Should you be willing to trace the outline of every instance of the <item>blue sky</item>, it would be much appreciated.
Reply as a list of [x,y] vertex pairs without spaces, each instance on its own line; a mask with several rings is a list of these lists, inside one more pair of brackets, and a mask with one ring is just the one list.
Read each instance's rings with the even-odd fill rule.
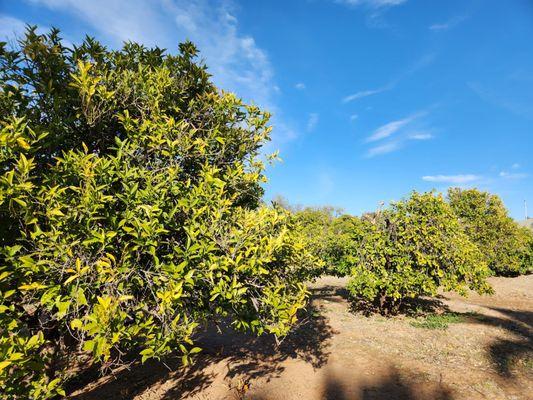
[[279,149],[283,161],[268,169],[267,199],[281,194],[292,203],[307,205],[334,205],[356,214],[375,209],[380,202],[400,199],[412,190],[445,190],[450,186],[476,187],[500,194],[515,218],[523,218],[523,200],[533,208],[533,4],[530,0],[287,0],[283,1],[121,0],[0,0],[0,37],[6,37],[22,31],[25,23],[60,27],[67,42],[78,42],[87,32],[113,48],[130,39],[175,50],[179,42],[189,38],[199,46],[217,84],[272,111],[274,131],[269,150]]

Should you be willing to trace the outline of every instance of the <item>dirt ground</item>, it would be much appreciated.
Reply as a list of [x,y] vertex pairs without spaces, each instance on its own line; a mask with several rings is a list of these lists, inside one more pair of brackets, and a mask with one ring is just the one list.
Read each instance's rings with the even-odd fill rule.
[[180,368],[176,362],[167,363],[168,368],[159,363],[149,363],[118,371],[112,376],[98,378],[73,393],[71,397],[78,400],[95,399],[132,399],[145,400],[166,399],[217,400],[221,399],[290,400],[336,399],[341,400],[414,399],[418,400],[533,399],[533,275],[514,278],[494,278],[490,280],[496,292],[494,296],[479,296],[472,293],[467,299],[448,292],[427,302],[436,308],[437,312],[454,312],[459,314],[460,322],[452,323],[445,329],[426,329],[413,326],[414,317],[404,316],[389,318],[374,315],[369,317],[352,313],[344,292],[345,280],[332,277],[323,277],[311,286],[312,298],[302,324],[278,348],[270,337],[255,338],[224,329],[222,334],[205,333],[199,340],[204,349],[192,368]]

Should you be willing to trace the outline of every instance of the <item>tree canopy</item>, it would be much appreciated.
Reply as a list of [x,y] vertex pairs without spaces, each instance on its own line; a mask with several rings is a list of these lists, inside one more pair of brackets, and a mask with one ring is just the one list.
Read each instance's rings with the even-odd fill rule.
[[448,199],[451,206],[470,238],[480,249],[487,263],[493,274],[507,276],[533,272],[533,256],[532,251],[533,233],[529,229],[519,226],[509,215],[501,199],[496,195],[474,189],[467,189],[453,188],[448,191]]
[[119,364],[126,353],[134,352],[143,360],[178,352],[186,363],[199,349],[193,345],[194,333],[201,322],[227,318],[235,328],[284,336],[305,304],[304,272],[313,262],[284,211],[259,206],[265,179],[260,147],[270,138],[269,114],[214,86],[192,42],[181,43],[177,54],[128,42],[120,50],[110,50],[88,36],[79,46],[67,47],[56,29],[41,35],[31,26],[15,47],[0,44],[0,244],[0,390],[9,398],[47,398],[62,393],[61,383],[68,378],[67,367],[83,351],[107,368]]

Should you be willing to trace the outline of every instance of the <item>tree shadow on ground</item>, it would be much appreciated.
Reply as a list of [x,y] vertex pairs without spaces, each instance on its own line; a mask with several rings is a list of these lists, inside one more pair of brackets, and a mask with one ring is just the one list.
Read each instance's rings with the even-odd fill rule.
[[[462,317],[462,322],[484,324],[504,329],[513,335],[515,339],[498,338],[486,347],[487,354],[499,376],[505,379],[514,380],[519,370],[533,376],[533,312],[522,310],[513,310],[504,308],[487,306],[486,308],[501,313],[503,317],[485,315],[473,312],[453,313]],[[448,306],[443,302],[444,296],[439,295],[435,297],[423,297],[406,301],[397,313],[411,317],[421,317],[435,314],[444,315],[452,312]],[[350,303],[351,311],[368,316],[379,314],[379,310],[374,304],[358,301],[351,301],[346,297]]]
[[[378,308],[375,304],[357,299],[353,299],[348,290],[344,287],[332,285],[328,285],[315,288],[310,288],[313,297],[336,303],[348,303],[351,311],[355,313],[360,313],[366,316],[376,315],[380,313]],[[434,297],[422,297],[404,300],[397,314],[391,314],[391,316],[401,314],[411,316],[418,316],[437,313],[449,312],[449,307],[441,300],[445,297],[438,295]]]
[[496,307],[486,307],[489,309],[499,312],[503,317],[492,316],[470,313],[464,320],[469,323],[476,323],[488,325],[504,329],[516,337],[514,340],[501,338],[497,339],[487,346],[487,352],[490,359],[494,365],[497,373],[503,378],[508,379],[512,379],[516,378],[516,370],[523,364],[527,373],[532,374],[533,370],[532,362],[533,358],[533,312],[521,310],[519,311]]
[[440,314],[450,312],[449,307],[441,300],[443,297],[439,295],[435,297],[422,297],[404,300],[396,312],[386,314],[374,303],[357,299],[347,299],[350,303],[350,311],[357,314],[361,314],[367,317],[378,314],[389,317],[393,317],[399,315],[403,315],[413,317],[425,316],[431,314]]
[[422,391],[408,379],[402,376],[396,368],[390,368],[389,373],[377,382],[355,387],[351,387],[345,383],[334,377],[328,376],[325,382],[323,392],[322,398],[326,400],[387,400],[391,399],[400,400],[453,400],[452,394],[450,390],[444,387],[438,387]]
[[206,373],[205,370],[210,363],[215,361],[210,355],[197,357],[193,366],[184,368],[177,357],[168,357],[162,362],[150,360],[143,364],[137,362],[119,369],[108,375],[100,378],[98,369],[92,368],[82,373],[74,380],[69,381],[66,386],[67,394],[80,390],[79,394],[69,396],[69,398],[78,400],[101,399],[130,399],[144,392],[149,388],[159,383],[172,379],[176,381],[175,391],[182,396],[191,396],[200,392],[211,384],[215,377],[213,373]]
[[[347,375],[340,376],[327,373],[322,384],[321,395],[320,399],[329,400],[453,400],[453,395],[450,389],[440,384],[428,385],[418,385],[414,376],[407,377],[403,375],[395,368],[391,367],[386,375],[385,375],[377,381],[362,383],[352,379]],[[264,393],[252,394],[245,398],[251,400],[270,400],[269,394]]]
[[330,353],[328,349],[330,340],[335,333],[316,302],[322,295],[313,293],[308,306],[299,316],[301,321],[281,343],[277,343],[272,335],[257,336],[235,331],[227,324],[223,322],[208,327],[198,335],[195,344],[204,350],[197,356],[190,367],[182,367],[177,356],[169,357],[162,362],[150,361],[144,364],[134,363],[128,368],[123,368],[95,382],[98,378],[98,371],[94,368],[85,371],[67,384],[67,392],[72,393],[79,389],[82,393],[71,397],[78,400],[99,399],[130,399],[154,387],[169,381],[173,382],[163,398],[170,399],[178,399],[199,393],[214,383],[216,372],[209,372],[210,367],[218,363],[224,363],[225,378],[231,379],[241,377],[243,386],[249,381],[263,377],[270,379],[278,376],[284,371],[283,362],[291,358],[301,359],[310,364],[317,370],[326,364]]
[[350,296],[348,290],[344,287],[337,286],[333,285],[326,285],[322,286],[313,288],[309,288],[311,295],[311,299],[317,300],[318,299],[338,303],[343,303],[350,300]]

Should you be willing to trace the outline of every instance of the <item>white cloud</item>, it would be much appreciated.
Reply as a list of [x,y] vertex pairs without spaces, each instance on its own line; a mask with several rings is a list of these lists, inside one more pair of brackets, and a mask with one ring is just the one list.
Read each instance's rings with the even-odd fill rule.
[[350,115],[350,121],[354,121],[359,118],[358,114],[354,114]]
[[416,60],[399,74],[396,78],[392,79],[389,83],[376,89],[365,90],[359,91],[350,95],[346,96],[342,99],[342,103],[348,103],[359,99],[378,94],[394,89],[401,81],[410,77],[420,70],[425,68],[432,64],[437,57],[437,54],[433,52],[424,54]]
[[435,52],[431,52],[424,54],[414,61],[397,80],[396,82],[391,85],[395,85],[402,79],[404,79],[429,66],[437,59],[438,54]]
[[402,128],[421,116],[425,114],[424,112],[419,112],[403,119],[390,122],[376,129],[366,140],[366,142],[372,142],[384,139],[389,137],[398,131]]
[[443,23],[438,23],[434,24],[429,27],[430,30],[436,32],[445,31],[450,29],[454,27],[464,21],[468,17],[464,16],[456,16]]
[[410,141],[426,141],[433,138],[431,131],[422,127],[415,130],[410,125],[416,120],[428,114],[428,111],[420,111],[405,118],[387,123],[379,127],[369,136],[365,140],[366,143],[371,143],[379,141],[383,141],[381,145],[376,145],[368,150],[366,154],[367,157],[372,157],[393,152],[401,149]]
[[458,184],[462,184],[469,183],[480,180],[481,176],[476,175],[472,174],[459,174],[457,175],[432,175],[422,176],[422,180],[429,182],[445,183]]
[[307,124],[307,131],[309,132],[313,131],[317,124],[319,120],[319,115],[316,113],[310,113],[309,116]]
[[169,26],[165,21],[165,15],[160,12],[160,2],[148,2],[141,0],[94,0],[90,1],[78,0],[28,0],[32,3],[44,5],[53,10],[68,12],[85,21],[91,25],[102,34],[104,34],[116,44],[129,40],[141,42],[147,45],[156,45],[165,46],[170,44],[168,40],[170,32]]
[[402,143],[398,141],[393,141],[395,142],[390,142],[370,148],[366,153],[366,157],[370,158],[379,155],[381,155],[393,152],[398,150],[402,147]]
[[404,119],[390,122],[376,129],[374,133],[368,137],[366,141],[369,142],[377,141],[388,137],[396,132],[404,126],[411,122],[411,118],[406,118]]
[[0,15],[0,40],[11,39],[15,37],[24,33],[25,29],[25,23],[19,19],[15,18],[5,15]]
[[306,89],[306,85],[304,83],[300,82],[298,83],[296,83],[294,87],[298,90],[302,90]]
[[428,140],[433,138],[433,136],[431,133],[427,132],[415,132],[417,133],[413,133],[409,134],[408,139],[413,140]]
[[358,8],[363,10],[367,15],[366,21],[368,26],[374,28],[386,28],[390,26],[383,18],[383,14],[389,9],[395,6],[398,6],[407,2],[407,0],[335,0],[336,3],[352,8]]
[[516,169],[520,168],[520,164],[516,163],[514,163],[511,167],[512,169]]
[[389,89],[389,87],[384,87],[379,89],[359,91],[353,94],[347,96],[342,99],[342,103],[347,103],[355,100],[370,96],[376,94],[381,93]]
[[[16,39],[24,37],[26,30],[27,25],[33,26],[34,24],[28,21],[25,22],[16,18],[6,15],[0,15],[0,41],[15,41]],[[50,27],[43,25],[38,25],[36,31],[39,34],[45,34],[50,31]],[[66,38],[63,31],[61,35],[61,40],[63,44],[67,46],[72,47],[72,42]]]
[[500,177],[506,179],[512,180],[516,180],[523,179],[528,177],[528,174],[524,173],[513,173],[505,171],[501,171],[499,174]]

